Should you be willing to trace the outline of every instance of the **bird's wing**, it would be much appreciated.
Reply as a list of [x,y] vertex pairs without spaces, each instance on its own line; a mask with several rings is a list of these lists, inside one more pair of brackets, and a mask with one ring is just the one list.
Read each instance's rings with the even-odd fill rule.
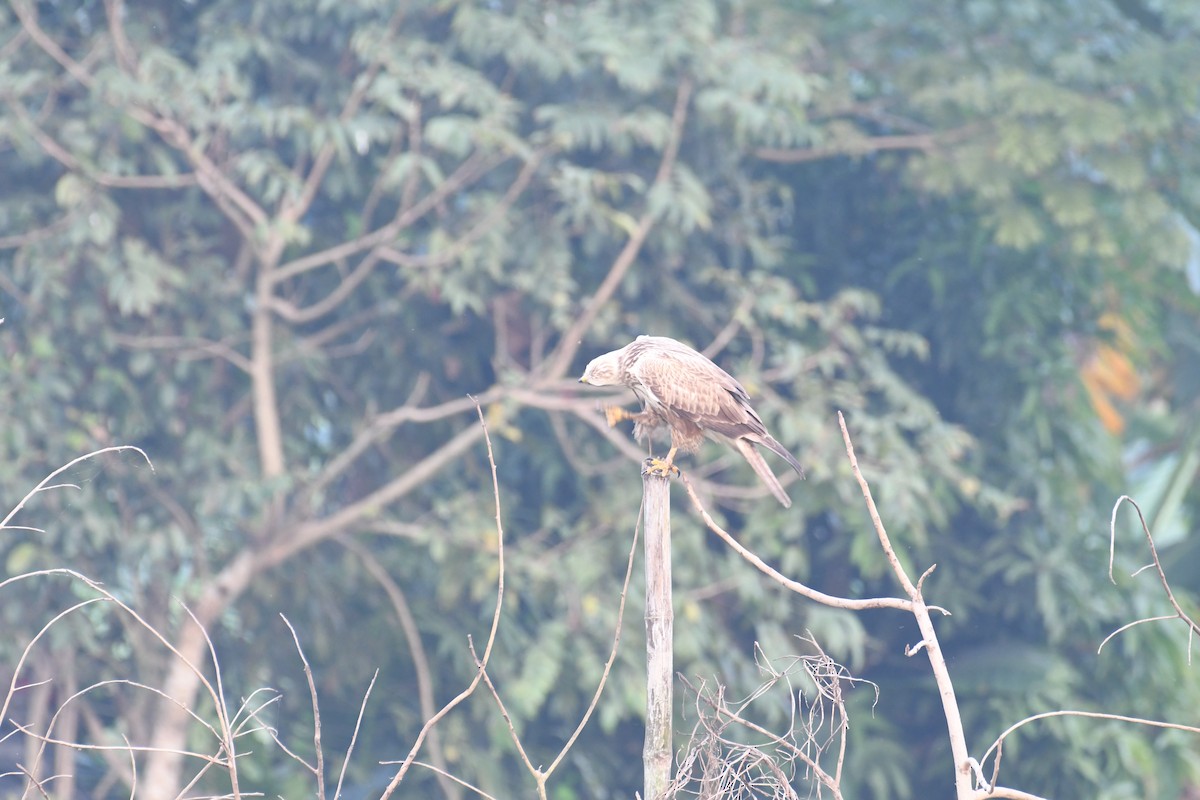
[[[795,457],[769,434],[762,420],[750,404],[748,393],[738,381],[701,353],[676,340],[665,337],[641,336],[627,348],[628,354],[627,368],[631,378],[641,384],[643,394],[651,395],[656,402],[676,416],[684,418],[702,430],[714,433],[733,444],[736,440],[745,439],[765,447],[782,457],[803,479],[804,471]],[[746,459],[759,471],[754,459],[763,460],[755,453]]]
[[703,429],[732,438],[767,434],[762,421],[750,406],[747,393],[739,382],[705,356],[674,340],[661,337],[641,337],[635,344],[643,345],[633,355],[628,368],[630,375],[665,408],[687,419]]

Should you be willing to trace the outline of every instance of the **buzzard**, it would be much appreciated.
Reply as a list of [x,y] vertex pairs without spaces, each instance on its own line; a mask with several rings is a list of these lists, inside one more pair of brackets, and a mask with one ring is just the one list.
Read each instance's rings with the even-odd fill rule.
[[636,414],[617,407],[606,408],[606,415],[610,426],[628,418],[635,421],[634,435],[641,440],[656,428],[665,425],[671,430],[672,446],[666,458],[654,461],[651,468],[663,475],[674,468],[673,459],[678,451],[694,452],[706,436],[733,447],[746,459],[759,477],[784,507],[790,507],[791,501],[755,446],[763,446],[780,456],[804,478],[803,469],[791,453],[770,435],[760,417],[751,406],[747,392],[739,382],[701,353],[672,338],[643,335],[624,347],[597,357],[589,363],[579,382],[597,386],[624,385],[632,389],[642,403],[642,411]]

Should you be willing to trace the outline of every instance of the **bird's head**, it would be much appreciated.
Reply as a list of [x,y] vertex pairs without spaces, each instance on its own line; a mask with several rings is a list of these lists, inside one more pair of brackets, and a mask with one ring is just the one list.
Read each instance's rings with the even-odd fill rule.
[[620,351],[614,351],[600,356],[592,360],[587,366],[579,381],[593,386],[608,386],[621,384],[618,358]]

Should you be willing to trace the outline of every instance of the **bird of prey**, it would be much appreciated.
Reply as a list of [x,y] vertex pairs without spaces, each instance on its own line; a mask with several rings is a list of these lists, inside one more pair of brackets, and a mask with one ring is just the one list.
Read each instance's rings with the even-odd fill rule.
[[678,451],[694,452],[706,436],[732,447],[744,457],[762,481],[785,508],[792,503],[755,445],[765,447],[781,457],[804,478],[803,469],[793,455],[768,433],[764,424],[750,404],[747,392],[739,382],[704,355],[684,344],[671,338],[642,335],[626,346],[598,357],[590,362],[579,381],[596,386],[624,385],[631,389],[642,403],[642,411],[636,414],[615,406],[604,409],[610,426],[628,418],[635,421],[634,433],[639,440],[647,436],[656,428],[666,424],[671,433],[672,445],[665,460],[652,459],[651,470],[663,475],[674,469],[673,460]]

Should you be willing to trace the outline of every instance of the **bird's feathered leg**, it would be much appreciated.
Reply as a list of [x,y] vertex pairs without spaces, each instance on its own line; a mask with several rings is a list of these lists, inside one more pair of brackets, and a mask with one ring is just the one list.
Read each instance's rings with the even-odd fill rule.
[[[607,421],[611,428],[623,421],[633,421],[640,425],[645,425],[651,428],[656,427],[659,421],[655,416],[645,411],[638,413],[631,412],[619,406],[605,406],[604,410]],[[664,459],[649,457],[643,462],[643,472],[666,477],[672,474],[679,475],[681,470],[672,463],[679,448],[673,441],[673,445]]]

